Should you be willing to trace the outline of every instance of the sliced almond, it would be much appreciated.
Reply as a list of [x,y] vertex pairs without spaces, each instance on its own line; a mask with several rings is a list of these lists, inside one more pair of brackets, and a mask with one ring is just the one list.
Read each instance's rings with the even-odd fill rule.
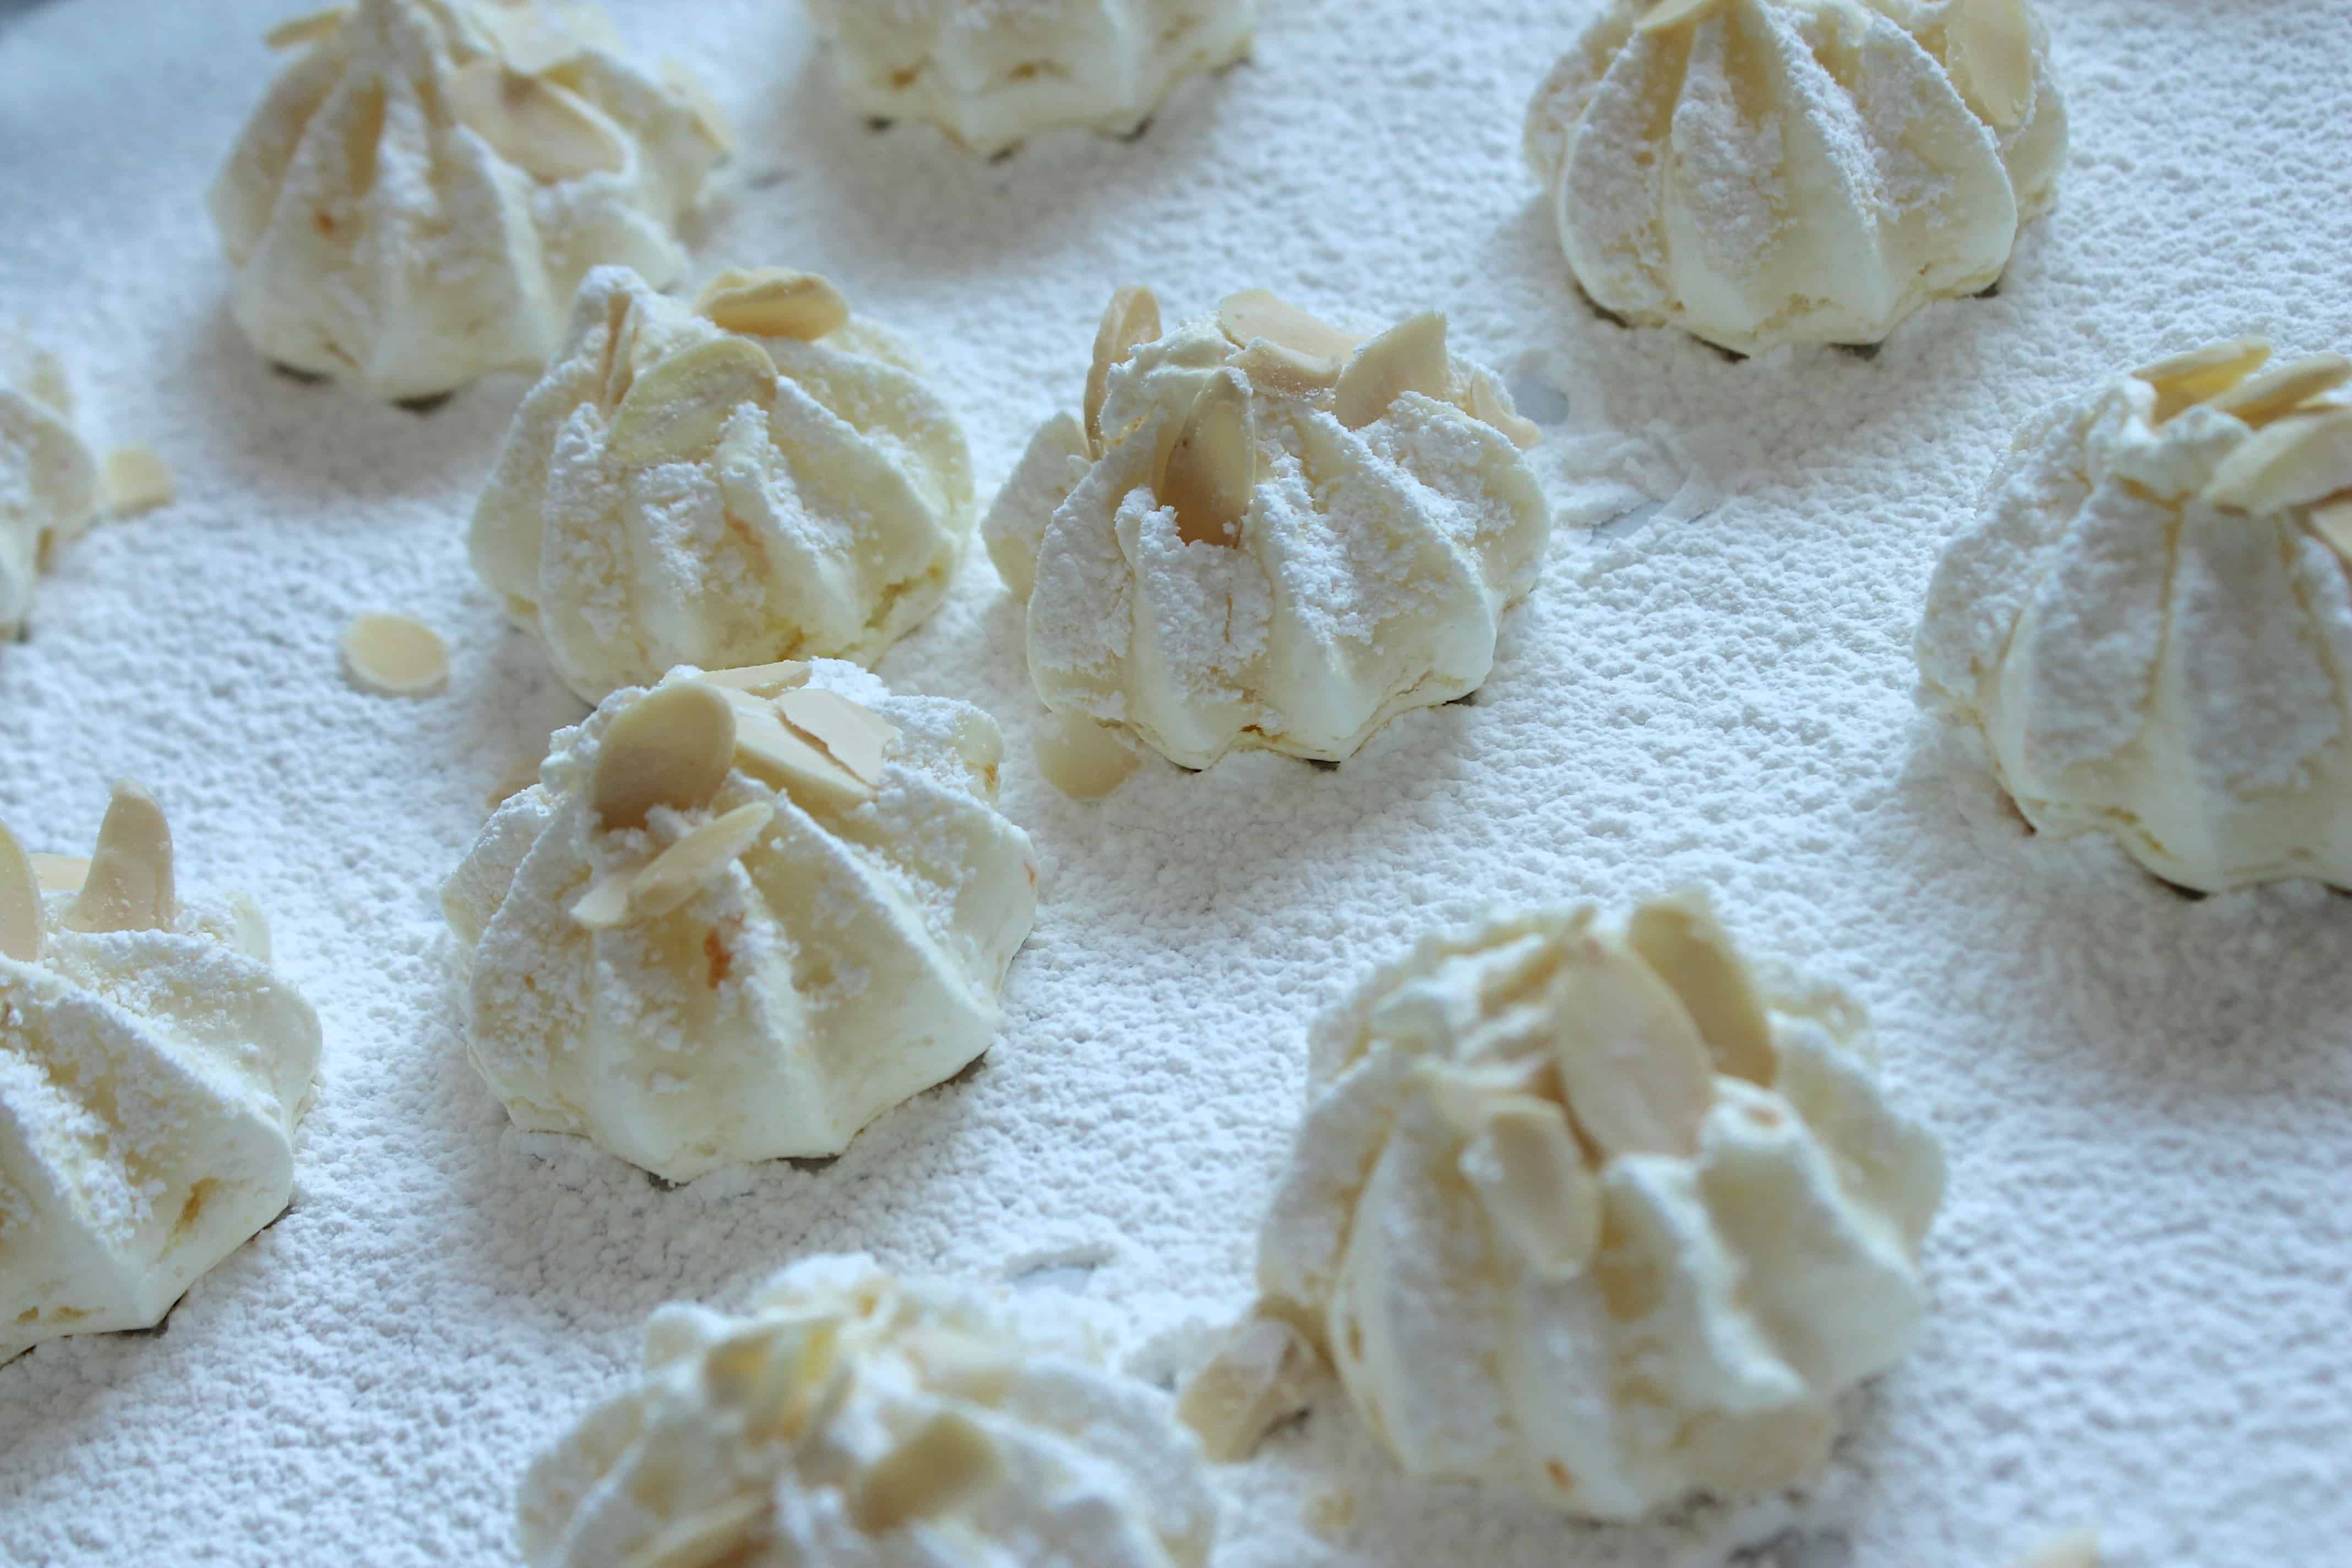
[[1722,0],[1660,0],[1637,22],[1635,29],[1639,33],[1654,33],[1700,18],[1718,5]]
[[871,710],[835,692],[812,686],[782,691],[772,701],[776,710],[790,725],[818,742],[841,765],[868,786],[878,786],[882,781],[885,752],[898,737],[898,729]]
[[1549,1100],[1519,1094],[1499,1099],[1490,1108],[1484,1128],[1466,1143],[1458,1160],[1459,1169],[1479,1196],[1502,1239],[1541,1278],[1557,1280],[1571,1278],[1586,1268],[1599,1246],[1602,1224],[1602,1194],[1559,1106]]
[[1696,1152],[1700,1129],[1714,1099],[1712,1062],[1690,1016],[1674,993],[1640,959],[1599,937],[1587,937],[1578,962],[1559,976],[1577,1023],[1562,1038],[1556,1057],[1562,1089],[1578,1126],[1605,1157],[1653,1153],[1686,1157]]
[[1675,994],[1691,1017],[1721,1074],[1769,1087],[1777,1076],[1778,1061],[1769,1020],[1749,968],[1709,909],[1695,899],[1649,902],[1635,911],[1627,927],[1627,942]]
[[1237,346],[1245,347],[1261,340],[1312,361],[1346,362],[1362,340],[1358,335],[1348,333],[1265,289],[1251,289],[1232,294],[1220,302],[1216,314],[1221,331]]
[[2314,502],[2352,488],[2352,406],[2330,406],[2286,416],[2255,432],[2221,462],[2203,492],[2203,500],[2222,510],[2260,517]]
[[1177,1418],[1200,1438],[1203,1453],[1212,1462],[1231,1463],[1247,1459],[1268,1431],[1307,1409],[1322,1361],[1318,1353],[1294,1326],[1275,1316],[1253,1315],[1230,1332],[1213,1356],[1184,1385],[1177,1402]]
[[845,327],[852,314],[846,300],[832,283],[821,276],[775,268],[724,270],[707,283],[695,300],[694,310],[723,330],[758,337],[818,341]]
[[109,451],[102,463],[102,480],[108,511],[117,517],[131,516],[170,503],[177,493],[172,471],[162,458],[145,447],[124,447]]
[[774,816],[774,805],[761,800],[735,808],[697,827],[670,845],[637,873],[628,887],[627,902],[632,915],[654,917],[673,911],[719,876],[758,840]]
[[728,116],[697,73],[676,58],[663,58],[659,68],[665,85],[684,103],[696,128],[713,149],[723,156],[731,156],[737,149],[738,142]]
[[1135,751],[1118,737],[1118,732],[1080,710],[1055,710],[1047,713],[1035,727],[1033,750],[1041,775],[1060,793],[1075,800],[1088,801],[1107,797],[1135,771],[1139,760]]
[[1530,450],[1542,442],[1542,430],[1536,423],[1517,415],[1506,395],[1496,387],[1489,376],[1482,374],[1470,377],[1469,398],[1470,411],[1475,418],[1499,431],[1521,450]]
[[1965,99],[1993,128],[2009,132],[2021,125],[2032,110],[2034,91],[2032,22],[2022,0],[1952,0],[1947,13],[1947,66]]
[[648,812],[657,805],[688,811],[709,805],[725,781],[734,761],[737,735],[736,711],[719,691],[696,681],[678,681],[658,688],[623,709],[606,728],[589,786],[592,805],[605,829],[622,829],[644,826]]
[[1309,395],[1336,386],[1341,368],[1339,360],[1308,355],[1263,337],[1255,341],[1226,363],[1246,376],[1254,389],[1292,395]]
[[31,860],[6,826],[0,823],[0,957],[28,963],[38,961],[42,946],[42,887]]
[[638,867],[600,878],[570,907],[569,917],[574,923],[590,930],[612,929],[625,923],[630,914],[629,892]]
[[513,70],[486,57],[458,68],[450,74],[448,90],[451,110],[458,121],[478,133],[499,157],[540,180],[557,184],[599,173],[617,173],[627,167],[627,150],[612,126],[576,95],[547,79]]
[[1152,489],[1159,501],[1176,510],[1178,535],[1185,543],[1237,544],[1239,529],[1252,504],[1256,482],[1258,455],[1247,386],[1237,375],[1219,372],[1205,383],[1164,456]]
[[2132,372],[2135,377],[2152,385],[2158,394],[2153,418],[2160,426],[2188,408],[2233,388],[2270,359],[2273,350],[2268,341],[2258,337],[2248,337],[2211,345],[2162,360]]
[[28,858],[39,885],[44,892],[78,892],[87,880],[91,862],[89,858],[35,853]]
[[1442,312],[1425,311],[1410,318],[1365,343],[1343,369],[1335,395],[1334,414],[1346,428],[1361,429],[1381,418],[1398,397],[1411,392],[1443,400],[1451,387],[1451,368],[1446,348],[1447,322]]
[[607,438],[607,451],[616,462],[633,468],[688,459],[707,454],[737,408],[748,403],[765,410],[774,395],[778,378],[774,363],[758,344],[740,336],[718,337],[672,353],[637,373],[614,414]]
[[1085,427],[1091,451],[1098,458],[1107,447],[1100,419],[1108,395],[1108,378],[1112,368],[1129,358],[1134,348],[1161,336],[1161,315],[1156,297],[1147,287],[1120,288],[1114,295],[1104,314],[1094,346],[1083,405]]
[[82,932],[168,929],[177,919],[172,839],[164,815],[151,795],[131,782],[116,783],[83,887],[65,912],[63,923]]
[[2050,1542],[2019,1560],[2013,1568],[2099,1568],[2104,1560],[2097,1531],[2085,1530],[2073,1532]]
[[850,1490],[849,1513],[859,1529],[877,1534],[893,1531],[910,1521],[936,1517],[995,1483],[1003,1472],[1003,1461],[988,1434],[965,1415],[944,1410],[866,1469]]
[[623,1560],[624,1568],[710,1568],[714,1564],[738,1562],[748,1548],[771,1534],[772,1499],[764,1489],[755,1487],[730,1499],[667,1523],[656,1535]]
[[784,722],[771,702],[742,692],[723,692],[735,715],[735,761],[747,771],[784,792],[805,809],[847,810],[872,799],[876,791],[820,746]]
[[276,26],[263,35],[264,46],[274,51],[283,51],[322,40],[339,32],[353,15],[352,7],[342,5],[291,18]]
[[810,675],[810,665],[804,661],[782,661],[774,663],[704,672],[697,678],[707,684],[761,697],[772,697],[787,689],[805,684]]
[[2352,564],[2352,492],[2339,498],[2333,498],[2315,506],[2309,514],[2314,531],[2348,564]]
[[505,65],[514,72],[531,77],[545,75],[598,47],[611,50],[618,46],[608,23],[590,5],[538,4],[528,5],[496,4],[475,7],[473,16],[492,35]]
[[2264,371],[2210,400],[2210,406],[2259,428],[2301,408],[2306,404],[2352,381],[2352,360],[2339,354],[2326,353],[2304,357]]
[[354,682],[370,691],[386,695],[425,696],[444,688],[450,670],[446,643],[433,628],[409,617],[390,613],[364,613],[352,619],[341,638],[345,668]]

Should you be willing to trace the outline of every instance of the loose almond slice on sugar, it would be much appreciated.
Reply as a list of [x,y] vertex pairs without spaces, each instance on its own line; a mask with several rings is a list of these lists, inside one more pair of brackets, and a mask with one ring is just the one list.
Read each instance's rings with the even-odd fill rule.
[[2033,104],[2032,28],[2022,0],[1951,0],[1946,20],[1948,68],[1967,100],[1995,129],[2011,132],[2023,123]]
[[1602,1226],[1602,1194],[1559,1104],[1534,1095],[1499,1096],[1490,1106],[1484,1128],[1465,1145],[1456,1163],[1500,1232],[1538,1276],[1551,1279],[1570,1279],[1585,1268],[1599,1247]]
[[708,688],[730,705],[735,722],[734,754],[737,764],[784,793],[805,810],[849,810],[872,799],[876,791],[819,744],[787,725],[772,701],[744,691]]
[[1712,1061],[1694,1023],[1677,997],[1640,958],[1601,937],[1589,935],[1554,984],[1567,989],[1560,1008],[1575,1020],[1556,1054],[1561,1086],[1577,1125],[1605,1158],[1645,1152],[1686,1157],[1696,1152],[1700,1128],[1715,1099]]
[[419,696],[437,691],[446,683],[450,667],[446,644],[434,629],[412,618],[390,613],[366,613],[354,617],[345,628],[341,648],[348,673],[363,689],[382,695]]
[[694,310],[723,330],[757,337],[818,341],[844,328],[851,318],[850,307],[836,287],[824,277],[775,268],[724,270],[707,283],[695,300]]
[[504,160],[543,182],[561,183],[599,173],[618,173],[628,165],[627,149],[612,125],[576,95],[548,79],[510,69],[494,58],[481,58],[454,70],[448,79],[448,96],[453,113]]
[[2264,371],[2210,400],[2209,405],[2259,429],[2352,381],[2352,360],[2339,354],[2325,353],[2305,357]]
[[680,681],[656,689],[621,710],[606,728],[590,784],[591,803],[605,829],[643,827],[649,811],[658,805],[688,811],[709,805],[724,783],[736,757],[737,712],[720,691],[695,681]]
[[1694,898],[1651,902],[1637,910],[1627,926],[1627,943],[1681,1000],[1722,1074],[1769,1088],[1777,1075],[1778,1061],[1769,1020],[1748,966],[1704,901]]
[[1449,395],[1452,374],[1446,344],[1448,325],[1443,313],[1426,310],[1405,321],[1365,343],[1343,369],[1335,395],[1334,414],[1347,429],[1361,429],[1381,418],[1399,396],[1410,392],[1442,400]]
[[778,384],[774,363],[758,344],[740,336],[717,337],[667,356],[638,373],[614,415],[607,439],[607,451],[616,461],[632,468],[683,460],[704,455],[716,442],[734,411],[746,403],[766,409]]
[[130,516],[166,505],[175,498],[176,487],[171,469],[161,457],[145,447],[117,448],[106,454],[101,470],[108,511],[117,517]]
[[64,915],[64,923],[74,930],[89,932],[169,929],[177,920],[173,847],[168,824],[159,805],[140,785],[122,780],[114,788],[85,882]]
[[42,947],[42,888],[29,857],[5,824],[0,824],[0,957],[28,963],[39,960]]
[[2352,406],[2326,406],[2288,416],[2257,431],[2221,461],[2201,498],[2223,510],[2260,517],[2325,500],[2352,488]]
[[2168,358],[2133,371],[2134,377],[2153,385],[2158,395],[2152,417],[2160,426],[2191,406],[2213,398],[2239,384],[2268,361],[2273,350],[2266,340],[2255,336],[2221,342]]
[[1128,359],[1136,346],[1154,341],[1161,334],[1161,315],[1156,297],[1150,289],[1138,286],[1120,289],[1114,294],[1099,326],[1085,390],[1083,407],[1085,427],[1091,453],[1098,458],[1107,447],[1100,419],[1108,395],[1108,380],[1111,368]]
[[869,788],[878,787],[882,780],[885,751],[898,736],[897,728],[867,708],[831,691],[808,686],[782,692],[772,700],[775,709],[791,726],[818,742],[832,758]]
[[674,842],[635,874],[628,886],[627,903],[632,915],[658,916],[674,910],[719,877],[758,840],[776,814],[772,803],[759,800],[736,808],[700,826]]
[[850,1490],[849,1511],[856,1525],[871,1533],[886,1533],[911,1521],[937,1517],[996,1482],[1003,1469],[1002,1458],[986,1432],[968,1417],[955,1411],[943,1411],[868,1468]]
[[1237,544],[1239,526],[1249,511],[1256,483],[1258,455],[1247,386],[1238,376],[1220,371],[1205,383],[1170,445],[1152,488],[1157,500],[1176,510],[1178,536],[1186,543]]

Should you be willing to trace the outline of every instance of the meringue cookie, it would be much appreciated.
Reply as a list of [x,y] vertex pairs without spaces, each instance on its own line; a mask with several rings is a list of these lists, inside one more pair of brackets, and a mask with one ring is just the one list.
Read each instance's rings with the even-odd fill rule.
[[1220,69],[1248,56],[1256,20],[1256,0],[898,0],[877,5],[870,0],[807,0],[812,20],[832,45],[836,79],[848,103],[864,117],[932,122],[959,144],[986,154],[1003,151],[1037,132],[1073,125],[1124,133],[1139,130],[1180,79],[1191,74]]
[[1002,737],[987,715],[956,700],[895,696],[856,666],[819,661],[701,675],[681,668],[651,689],[617,692],[580,725],[556,733],[538,783],[503,803],[443,892],[444,910],[467,956],[472,1059],[521,1129],[578,1134],[667,1180],[687,1181],[728,1163],[839,1154],[858,1130],[891,1106],[956,1074],[988,1047],[1000,1022],[995,992],[1035,918],[1037,864],[1027,837],[993,808]]
[[270,969],[267,922],[248,900],[182,905],[173,886],[170,834],[159,807],[134,785],[118,784],[90,861],[28,856],[0,826],[0,1363],[59,1335],[152,1327],[195,1280],[285,1210],[291,1193],[294,1127],[307,1106],[320,1050],[320,1029],[311,1007]]
[[473,518],[468,547],[478,572],[583,700],[653,681],[678,662],[716,668],[810,656],[872,661],[937,607],[971,533],[974,506],[969,456],[960,426],[888,334],[857,321],[824,279],[773,269],[720,274],[693,309],[660,295],[625,269],[598,268],[583,285],[563,355],[523,402]]
[[96,516],[99,493],[99,465],[74,428],[71,390],[58,359],[5,330],[0,330],[0,640],[15,637],[28,616],[37,577],[59,548],[84,533]]
[[2270,345],[2252,338],[2222,344],[2118,376],[2050,411],[2024,431],[1990,489],[1981,516],[1952,540],[1933,577],[1916,647],[1929,703],[1981,734],[1993,770],[2028,822],[2049,833],[2109,832],[2156,877],[2205,892],[2297,877],[2352,888],[2352,359],[2321,354],[2264,371]]
[[296,371],[347,378],[379,396],[404,400],[434,397],[496,370],[541,368],[561,342],[565,310],[580,279],[598,263],[626,265],[662,285],[682,277],[688,261],[674,230],[696,203],[707,174],[732,145],[724,121],[698,82],[674,65],[658,82],[622,58],[610,26],[593,6],[518,0],[362,0],[287,24],[269,35],[273,47],[303,50],[270,89],[209,193],[210,208],[236,277],[231,310],[259,353]]
[[1876,343],[1928,300],[1981,293],[2001,278],[2021,226],[2049,208],[2066,151],[2066,119],[2050,62],[2047,29],[2025,0],[1614,0],[1538,91],[1526,120],[1526,156],[1554,203],[1560,240],[1578,281],[1591,302],[1635,325],[1675,324],[1709,342],[1746,353],[1789,342]]
[[1861,1007],[1833,987],[1753,976],[1700,898],[1646,904],[1620,933],[1602,930],[1592,909],[1491,919],[1476,931],[1429,938],[1319,1023],[1312,1039],[1310,1105],[1261,1236],[1257,1271],[1267,1310],[1321,1347],[1375,1436],[1417,1478],[1484,1481],[1587,1518],[1628,1521],[1699,1492],[1747,1492],[1790,1482],[1828,1452],[1839,1395],[1902,1356],[1927,1305],[1916,1258],[1942,1192],[1943,1161],[1933,1138],[1885,1102]]
[[1428,311],[1364,342],[1258,290],[1229,297],[1214,314],[1164,333],[1149,290],[1126,289],[1104,320],[1082,417],[1058,416],[1040,432],[983,523],[983,536],[1006,584],[1027,599],[1026,646],[1033,683],[1049,710],[1090,715],[1187,767],[1204,768],[1232,748],[1258,747],[1325,761],[1346,758],[1399,711],[1445,703],[1477,689],[1492,668],[1500,613],[1531,588],[1550,527],[1545,499],[1519,450],[1538,439],[1492,373],[1447,353],[1444,316]]
[[1198,1453],[1155,1388],[1108,1370],[1083,1322],[1053,1321],[1038,1305],[893,1279],[866,1257],[814,1256],[777,1274],[741,1318],[684,1303],[662,1307],[648,1323],[644,1381],[600,1406],[530,1468],[520,1492],[520,1546],[537,1568],[616,1568],[631,1563],[728,1563],[737,1568],[1077,1564],[1094,1568],[1197,1568],[1206,1563],[1215,1515]]

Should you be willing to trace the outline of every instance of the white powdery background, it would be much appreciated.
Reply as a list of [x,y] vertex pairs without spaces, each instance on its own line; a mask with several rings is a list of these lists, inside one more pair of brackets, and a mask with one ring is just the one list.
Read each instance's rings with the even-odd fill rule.
[[[1874,359],[1786,351],[1737,366],[1683,337],[1612,329],[1577,302],[1517,148],[1520,108],[1589,8],[1532,0],[1272,0],[1255,64],[1184,89],[1138,143],[1056,135],[989,167],[912,126],[876,134],[843,111],[789,0],[616,5],[632,42],[706,71],[747,144],[696,244],[698,262],[818,268],[921,346],[992,485],[1041,417],[1075,401],[1099,307],[1115,285],[1149,281],[1176,316],[1255,284],[1365,326],[1433,304],[1567,436],[1605,421],[1643,439],[1615,478],[1667,506],[1562,538],[1476,703],[1406,715],[1335,773],[1257,755],[1193,776],[1150,766],[1104,805],[1066,802],[1034,776],[1017,614],[976,552],[947,608],[881,665],[895,687],[978,701],[1008,731],[1007,805],[1048,858],[1048,901],[1006,988],[1006,1032],[973,1076],[888,1113],[831,1167],[733,1170],[672,1192],[577,1142],[516,1136],[463,1056],[435,890],[483,818],[482,795],[578,710],[470,577],[461,531],[521,383],[485,383],[424,417],[271,374],[234,330],[201,193],[274,66],[257,38],[291,1],[0,0],[0,309],[69,357],[99,438],[155,447],[181,479],[175,505],[97,531],[43,585],[29,642],[0,649],[0,815],[36,849],[84,847],[119,773],[153,786],[172,814],[186,880],[257,894],[328,1038],[290,1215],[200,1282],[160,1334],[57,1341],[0,1371],[0,1559],[21,1563],[506,1563],[513,1483],[530,1456],[629,1373],[645,1314],[677,1296],[731,1302],[781,1262],[816,1248],[871,1248],[891,1266],[1085,1291],[1167,1351],[1245,1301],[1254,1226],[1298,1111],[1308,1018],[1425,927],[1502,901],[1630,898],[1704,881],[1749,944],[1844,979],[1873,1006],[1896,1090],[1948,1140],[1952,1196],[1928,1253],[1937,1313],[1913,1358],[1864,1397],[1831,1477],[1811,1495],[1635,1531],[1595,1530],[1390,1474],[1338,1399],[1231,1471],[1220,1563],[1990,1568],[2063,1526],[2102,1524],[2122,1565],[2336,1564],[2352,1532],[2349,1447],[2352,906],[2308,886],[2186,902],[2100,845],[2036,841],[1916,717],[1910,635],[1932,562],[2021,418],[2095,374],[2219,337],[2267,329],[2293,352],[2352,345],[2352,7],[2328,0],[2049,0],[2076,129],[2059,211],[2029,232],[1999,297],[1932,307]],[[452,687],[423,702],[361,696],[338,673],[335,638],[355,611],[415,613],[453,639]],[[1344,1492],[1354,1523],[1328,1540],[1306,1522]]]

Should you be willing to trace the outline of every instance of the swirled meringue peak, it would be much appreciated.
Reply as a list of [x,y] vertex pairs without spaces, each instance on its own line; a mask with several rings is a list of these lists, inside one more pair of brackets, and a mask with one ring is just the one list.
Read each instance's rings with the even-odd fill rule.
[[476,570],[576,693],[593,703],[620,688],[652,683],[679,662],[720,668],[817,656],[871,662],[938,605],[971,535],[974,507],[968,447],[950,412],[919,378],[906,350],[882,330],[852,319],[845,300],[824,279],[775,268],[722,272],[691,306],[665,297],[625,268],[599,268],[583,282],[563,353],[522,404],[475,512],[468,542]]
[[1525,127],[1528,161],[1553,200],[1560,239],[1578,282],[1593,304],[1635,325],[1676,325],[1716,345],[1748,353],[1788,342],[1877,343],[1928,300],[1980,293],[2001,279],[2021,226],[2051,206],[2068,138],[2044,26],[2027,0],[1612,0],[1535,95]]
[[1530,590],[1549,531],[1549,508],[1521,451],[1539,437],[1491,372],[1448,353],[1444,316],[1426,311],[1368,339],[1337,329],[1260,289],[1231,296],[1213,314],[1164,332],[1150,292],[1130,288],[1116,296],[1102,323],[1081,416],[1061,415],[1040,430],[982,526],[1001,576],[1027,601],[1026,649],[1034,686],[1047,708],[1108,725],[1186,767],[1203,768],[1233,748],[1263,748],[1316,760],[1343,760],[1397,713],[1464,697],[1488,677],[1502,611]]
[[540,369],[561,342],[566,309],[582,278],[597,264],[625,265],[664,285],[683,275],[688,259],[674,233],[731,141],[723,119],[692,75],[673,64],[656,79],[624,58],[613,29],[594,6],[526,0],[359,0],[279,26],[268,38],[273,47],[299,51],[257,109],[210,192],[210,208],[236,277],[234,317],[262,354],[296,372],[342,378],[387,399],[429,399],[499,369]]
[[2158,879],[2203,892],[2302,877],[2352,889],[2352,359],[2322,353],[2272,366],[2268,342],[2255,337],[2218,344],[2115,377],[2046,413],[2020,435],[1975,521],[1952,540],[1933,578],[1916,648],[1930,703],[1981,734],[1994,772],[2030,824],[2054,834],[2106,831]]
[[895,696],[856,666],[823,660],[704,674],[682,668],[652,688],[617,691],[579,725],[556,734],[538,783],[504,802],[443,891],[444,910],[467,956],[472,1058],[520,1128],[576,1134],[666,1179],[683,1182],[730,1163],[839,1154],[857,1131],[891,1106],[956,1074],[990,1046],[999,1023],[997,988],[1035,918],[1037,864],[1027,837],[994,808],[1002,736],[986,714],[957,700]]
[[268,925],[249,899],[183,903],[174,884],[170,830],[157,804],[135,784],[118,784],[90,858],[28,855],[0,825],[0,1362],[59,1335],[152,1327],[198,1279],[284,1211],[292,1191],[294,1127],[308,1105],[322,1042],[316,1014],[270,967]]
[[[1746,1493],[1795,1481],[1827,1454],[1840,1395],[1903,1355],[1927,1306],[1916,1255],[1941,1195],[1944,1163],[1935,1141],[1885,1102],[1861,1007],[1834,987],[1753,973],[1700,897],[1643,905],[1620,931],[1604,928],[1592,908],[1491,919],[1475,930],[1429,938],[1319,1023],[1312,1040],[1309,1107],[1260,1238],[1258,1274],[1265,1316],[1287,1323],[1328,1357],[1364,1422],[1411,1474],[1507,1488],[1576,1515],[1627,1521],[1698,1493]],[[1242,1384],[1214,1361],[1202,1378]],[[1249,1352],[1278,1370],[1268,1343]]]
[[1223,68],[1248,56],[1256,24],[1257,0],[806,0],[814,22],[831,43],[836,79],[845,100],[860,115],[887,121],[908,119],[934,124],[957,143],[984,154],[1004,151],[1034,133],[1060,127],[1085,127],[1123,134],[1138,130],[1182,78]]
[[29,614],[37,579],[60,549],[88,530],[96,516],[100,489],[99,464],[75,428],[70,384],[58,358],[11,332],[0,328],[0,641],[15,637]]
[[611,1568],[646,1563],[706,1568],[1202,1568],[1214,1530],[1214,1510],[1197,1450],[1156,1388],[1108,1370],[1086,1325],[1045,1315],[1043,1305],[939,1285],[898,1281],[864,1257],[815,1256],[772,1279],[742,1317],[679,1303],[659,1309],[647,1328],[643,1380],[600,1407],[530,1468],[520,1492],[520,1547],[535,1568]]

